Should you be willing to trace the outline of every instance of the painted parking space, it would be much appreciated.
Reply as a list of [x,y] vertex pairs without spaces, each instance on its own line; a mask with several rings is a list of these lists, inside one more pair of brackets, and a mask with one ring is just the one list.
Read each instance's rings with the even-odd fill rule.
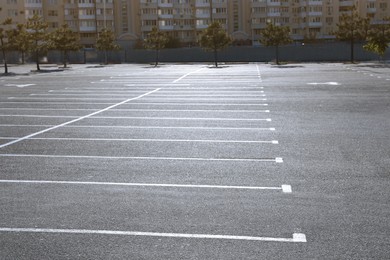
[[[141,257],[145,259],[156,259],[160,254],[172,259],[195,258],[208,259],[311,259],[326,256],[341,256],[355,243],[358,231],[344,224],[349,220],[356,225],[361,223],[359,207],[364,208],[363,202],[375,195],[364,188],[357,186],[358,182],[351,171],[362,174],[358,167],[351,164],[344,143],[348,142],[361,152],[354,154],[367,173],[372,169],[362,157],[371,146],[358,138],[361,128],[355,126],[352,133],[345,126],[354,124],[361,110],[355,111],[352,117],[343,118],[343,111],[350,103],[338,104],[338,98],[345,98],[342,87],[355,91],[358,87],[349,82],[363,81],[330,66],[310,65],[283,69],[262,64],[230,65],[218,70],[199,65],[173,65],[154,69],[136,65],[123,65],[100,69],[87,69],[83,76],[75,71],[71,77],[80,76],[80,83],[76,85],[63,82],[54,84],[50,75],[34,76],[37,84],[27,92],[6,94],[16,99],[2,99],[0,103],[0,136],[3,146],[0,150],[1,174],[0,178],[2,211],[0,235],[6,250],[1,253],[18,257],[22,254],[38,258],[43,249],[51,259],[56,253],[45,248],[57,248],[73,258],[115,255],[120,258]],[[366,224],[381,237],[386,233],[375,221]],[[371,231],[366,229],[361,241],[370,241]],[[355,252],[358,256],[367,257],[373,252],[369,250]],[[372,133],[373,141],[379,135],[382,123]],[[382,219],[384,206],[377,211],[377,219]],[[357,96],[360,107],[370,106]],[[128,100],[157,89],[159,90],[134,100]],[[362,191],[358,194],[351,195],[352,187]],[[369,122],[359,121],[366,130]],[[22,243],[20,251],[11,250]],[[341,84],[309,84],[335,82]],[[379,105],[383,99],[375,96]],[[371,187],[371,179],[365,182]]]

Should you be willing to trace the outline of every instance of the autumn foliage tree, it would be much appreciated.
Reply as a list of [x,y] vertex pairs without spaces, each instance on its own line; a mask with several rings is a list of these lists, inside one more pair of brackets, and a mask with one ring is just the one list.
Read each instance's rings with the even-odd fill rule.
[[219,51],[225,48],[230,45],[232,41],[230,37],[222,27],[222,25],[218,22],[212,22],[202,33],[200,39],[200,44],[202,48],[209,51],[213,51],[214,55],[214,59],[215,67],[218,67],[218,51]]

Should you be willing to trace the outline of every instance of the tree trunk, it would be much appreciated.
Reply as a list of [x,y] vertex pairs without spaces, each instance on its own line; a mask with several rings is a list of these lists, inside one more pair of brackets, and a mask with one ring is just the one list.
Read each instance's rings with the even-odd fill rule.
[[[6,52],[3,48],[2,51],[4,62],[4,73],[7,74],[8,74],[8,68],[6,54]],[[1,43],[3,44],[2,40]]]
[[22,64],[25,64],[25,52],[23,51],[21,51],[22,59]]
[[67,51],[64,51],[63,55],[65,56],[63,58],[64,68],[67,68]]
[[354,63],[354,39],[352,38],[350,42],[350,62],[353,63]]
[[40,71],[39,56],[39,52],[37,49],[36,54],[36,63],[37,71]]
[[217,49],[214,49],[214,57],[215,67],[218,67],[218,53]]
[[274,46],[276,47],[275,51],[276,53],[275,52],[276,56],[276,64],[279,65],[279,46],[278,45]]
[[159,58],[159,49],[156,49],[156,53],[155,66],[156,68],[158,66]]

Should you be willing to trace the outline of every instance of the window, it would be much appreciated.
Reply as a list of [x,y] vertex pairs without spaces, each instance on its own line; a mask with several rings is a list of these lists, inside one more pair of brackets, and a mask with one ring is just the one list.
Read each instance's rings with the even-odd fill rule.
[[9,9],[8,12],[7,11],[9,17],[16,17],[18,14],[18,10],[14,9]]
[[49,10],[48,12],[48,16],[54,16],[54,17],[58,16],[58,11],[56,10]]

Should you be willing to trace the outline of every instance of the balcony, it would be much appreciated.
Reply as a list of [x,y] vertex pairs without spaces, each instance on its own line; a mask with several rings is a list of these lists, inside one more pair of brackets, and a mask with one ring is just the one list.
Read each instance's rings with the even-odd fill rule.
[[322,6],[323,2],[324,1],[309,1],[309,6],[318,5],[318,6]]
[[258,23],[256,24],[252,24],[252,27],[250,28],[255,29],[262,29],[266,28],[266,24],[264,23]]
[[339,4],[339,6],[353,6],[353,1],[340,1]]
[[159,28],[160,30],[164,30],[169,31],[167,30],[171,31],[174,30],[174,26],[172,25],[160,25]]
[[310,27],[322,27],[322,22],[309,22],[308,25]]
[[158,17],[161,19],[172,19],[175,17],[171,14],[160,14]]
[[201,7],[210,7],[210,3],[196,2],[195,7],[198,7],[196,8]]
[[280,17],[281,15],[281,13],[279,12],[273,12],[271,13],[267,13],[267,16],[270,17]]
[[96,26],[80,26],[80,32],[96,32]]
[[42,3],[25,3],[25,7],[26,9],[31,8],[42,8]]
[[141,20],[157,20],[158,18],[157,14],[141,14]]
[[160,3],[159,2],[158,7],[165,8],[173,8],[173,3]]
[[206,13],[207,14],[196,14],[196,18],[203,19],[205,19],[210,18],[210,14]]
[[80,19],[85,20],[94,20],[96,18],[95,15],[79,15],[79,19],[82,20]]
[[267,6],[281,6],[282,5],[280,1],[278,2],[272,2],[269,0],[267,2]]
[[194,28],[194,26],[192,25],[175,25],[174,28],[175,31],[186,31],[193,30]]
[[196,29],[204,29],[208,28],[208,25],[206,24],[202,24],[200,25],[196,25]]
[[79,3],[78,7],[81,8],[94,8],[95,7],[94,3]]
[[322,12],[309,12],[308,15],[311,16],[322,16]]

